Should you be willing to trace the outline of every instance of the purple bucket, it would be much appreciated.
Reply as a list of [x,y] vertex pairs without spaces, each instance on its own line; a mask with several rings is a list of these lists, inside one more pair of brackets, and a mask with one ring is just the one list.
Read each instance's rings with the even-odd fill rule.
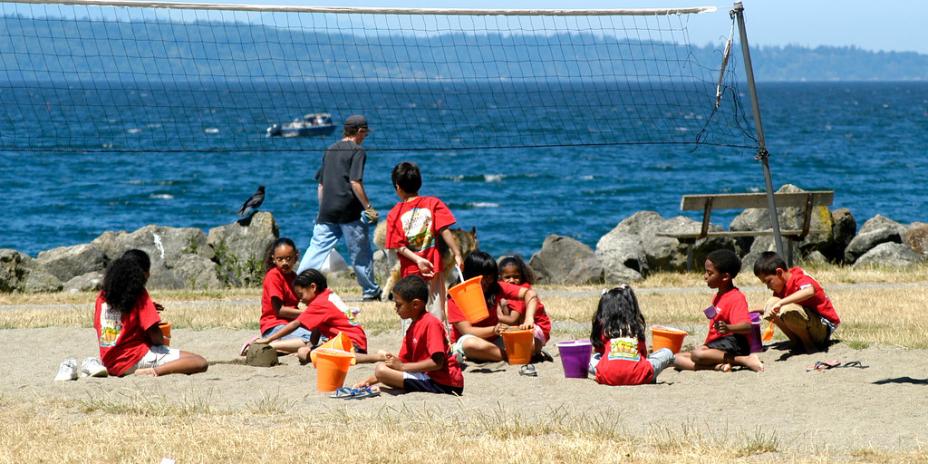
[[761,317],[759,313],[755,312],[750,312],[751,325],[751,334],[749,338],[751,353],[764,352],[761,334]]
[[592,352],[592,343],[587,339],[563,342],[557,344],[566,378],[587,378],[589,365]]

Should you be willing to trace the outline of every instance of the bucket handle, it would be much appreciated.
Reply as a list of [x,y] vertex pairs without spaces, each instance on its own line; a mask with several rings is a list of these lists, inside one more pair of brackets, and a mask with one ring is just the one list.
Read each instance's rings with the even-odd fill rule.
[[458,283],[462,283],[465,281],[461,267],[456,264],[454,268],[456,272],[458,280]]

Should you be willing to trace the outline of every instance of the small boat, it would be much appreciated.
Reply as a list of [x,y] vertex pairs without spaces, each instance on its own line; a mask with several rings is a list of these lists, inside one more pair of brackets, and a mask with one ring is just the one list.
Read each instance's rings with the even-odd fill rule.
[[333,122],[330,114],[326,113],[311,113],[282,125],[278,124],[274,124],[267,128],[267,137],[273,137],[277,136],[284,137],[325,136],[332,134],[337,126]]

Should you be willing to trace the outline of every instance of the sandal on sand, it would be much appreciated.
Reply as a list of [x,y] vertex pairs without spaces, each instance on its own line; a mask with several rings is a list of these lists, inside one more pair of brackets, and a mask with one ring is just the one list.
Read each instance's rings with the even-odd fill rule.
[[806,371],[822,371],[831,369],[840,366],[841,364],[840,360],[834,359],[835,360],[823,361],[816,361],[814,365],[807,366]]
[[333,393],[328,397],[333,398],[343,399],[353,397],[355,389],[348,387],[340,387]]
[[519,374],[524,376],[537,377],[538,375],[537,371],[534,365],[530,364],[527,364],[520,367]]
[[357,400],[380,396],[380,391],[378,387],[365,386],[354,390],[354,395],[349,399],[359,399]]
[[248,341],[243,344],[240,350],[240,356],[246,356],[248,348],[250,347],[252,343],[260,338],[260,336],[252,336]]

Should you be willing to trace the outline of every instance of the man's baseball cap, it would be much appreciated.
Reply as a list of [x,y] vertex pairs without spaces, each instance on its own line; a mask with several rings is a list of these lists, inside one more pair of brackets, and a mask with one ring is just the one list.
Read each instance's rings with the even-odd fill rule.
[[369,131],[368,124],[365,117],[362,115],[351,115],[345,120],[344,125],[344,129],[364,129]]

